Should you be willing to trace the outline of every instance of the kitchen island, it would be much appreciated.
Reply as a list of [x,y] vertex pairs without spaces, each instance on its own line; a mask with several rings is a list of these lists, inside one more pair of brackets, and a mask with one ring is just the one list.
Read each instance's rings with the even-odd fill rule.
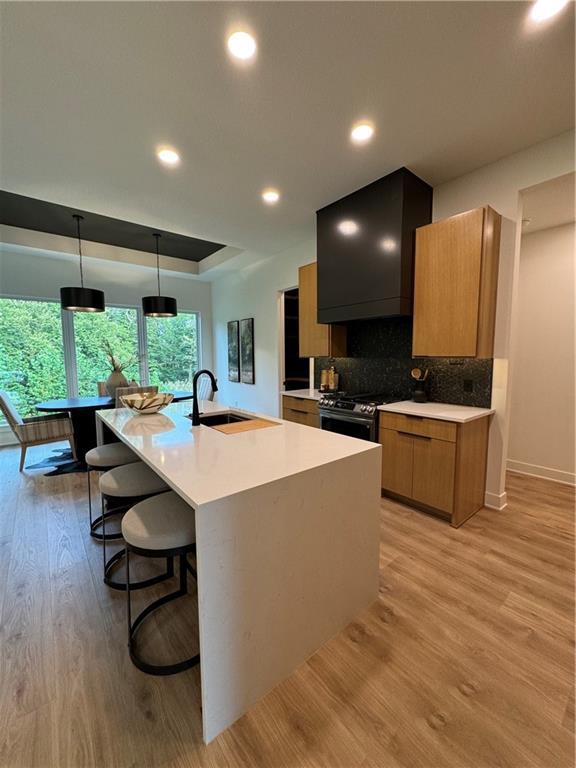
[[[263,428],[227,434],[205,424],[193,428],[189,418],[190,404],[173,404],[157,415],[137,416],[127,409],[98,412],[98,419],[122,440],[195,510],[197,556],[201,691],[204,740],[207,744],[373,602],[377,598],[381,446],[264,416],[271,424]],[[200,411],[212,417],[232,410],[220,404],[202,401]]]

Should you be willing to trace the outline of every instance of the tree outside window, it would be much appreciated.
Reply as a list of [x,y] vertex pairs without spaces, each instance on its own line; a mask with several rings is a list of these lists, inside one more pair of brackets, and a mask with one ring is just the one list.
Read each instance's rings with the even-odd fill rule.
[[193,313],[181,313],[173,318],[147,318],[146,329],[147,339],[149,384],[158,386],[160,391],[187,390],[191,389],[193,376],[198,369],[198,330],[197,315]]
[[67,391],[62,338],[61,310],[59,303],[44,301],[0,298],[0,388],[7,391],[22,416],[37,415],[36,404],[47,399],[66,397]]

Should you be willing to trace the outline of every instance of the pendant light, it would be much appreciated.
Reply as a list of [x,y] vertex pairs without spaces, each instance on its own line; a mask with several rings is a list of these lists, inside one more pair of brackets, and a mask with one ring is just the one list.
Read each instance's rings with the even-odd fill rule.
[[83,271],[83,260],[80,230],[80,222],[84,217],[78,214],[72,215],[76,222],[77,230],[78,245],[80,264],[80,279],[81,287],[64,287],[60,288],[61,306],[64,310],[84,312],[101,312],[105,311],[105,299],[104,294],[101,290],[86,288],[84,286]]
[[157,275],[158,295],[142,297],[142,306],[144,315],[150,317],[173,317],[177,315],[177,303],[175,298],[160,295],[159,247],[159,240],[161,236],[159,233],[153,233],[156,243],[156,261]]

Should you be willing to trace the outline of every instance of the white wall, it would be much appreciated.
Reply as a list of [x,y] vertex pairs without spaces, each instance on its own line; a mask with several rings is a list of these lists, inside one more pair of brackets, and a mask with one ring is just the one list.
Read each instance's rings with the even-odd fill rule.
[[[229,404],[271,415],[279,415],[280,365],[279,339],[280,335],[279,292],[298,286],[298,267],[316,260],[316,250],[315,241],[311,240],[275,256],[263,259],[257,254],[253,254],[253,264],[238,271],[231,272],[213,283],[212,299],[214,323],[215,369],[219,386],[218,399]],[[227,321],[254,317],[255,359],[255,385],[229,382],[227,376]]]
[[508,468],[535,475],[573,484],[575,480],[575,336],[574,330],[575,225],[569,224],[523,236],[521,241],[518,296],[518,331],[515,353],[514,381],[512,387]]
[[521,190],[562,175],[574,171],[574,131],[570,131],[439,186],[434,189],[433,219],[437,220],[472,208],[489,204],[505,217],[501,249],[496,323],[494,373],[491,405],[497,410],[490,429],[486,496],[487,505],[502,509],[506,504],[505,477],[510,417],[510,397],[513,372],[511,364],[517,329],[517,298],[520,238],[521,205],[520,194]]
[[[4,244],[0,257],[0,295],[59,300],[60,286],[79,284],[78,259],[63,255],[59,259],[31,249],[12,248]],[[107,303],[134,306],[140,305],[142,296],[156,292],[156,272],[150,268],[129,264],[90,258],[84,258],[85,285],[104,291]],[[173,273],[161,273],[162,292],[166,295],[174,296],[182,310],[197,311],[201,313],[202,361],[209,368],[213,363],[211,289],[209,284],[201,282],[185,274],[177,276]]]

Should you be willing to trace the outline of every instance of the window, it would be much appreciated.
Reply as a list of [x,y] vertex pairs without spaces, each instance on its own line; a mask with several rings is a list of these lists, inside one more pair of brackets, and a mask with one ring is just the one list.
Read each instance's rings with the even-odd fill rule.
[[0,388],[8,392],[22,416],[38,415],[35,406],[43,400],[79,396],[97,396],[97,382],[106,380],[111,372],[103,345],[107,341],[117,359],[124,363],[133,361],[123,372],[128,380],[135,379],[143,384],[156,384],[161,391],[191,389],[192,379],[200,364],[199,315],[193,312],[180,312],[176,318],[145,318],[139,308],[108,307],[104,313],[63,313],[58,302],[0,297]]
[[139,363],[138,322],[137,310],[132,308],[108,307],[104,313],[74,313],[74,342],[76,353],[77,383],[78,396],[97,395],[97,381],[106,381],[111,371],[104,348],[105,341],[109,343],[115,357],[122,363],[133,362],[123,372],[129,381],[133,379],[140,380]]
[[63,349],[61,311],[59,303],[47,301],[0,298],[0,388],[7,391],[22,416],[37,415],[35,404],[47,399],[66,397],[67,391]]
[[176,389],[191,389],[193,377],[199,366],[198,341],[198,317],[196,313],[184,313],[180,312],[175,318],[146,318],[148,383],[152,385],[158,385],[160,391],[168,391]]

